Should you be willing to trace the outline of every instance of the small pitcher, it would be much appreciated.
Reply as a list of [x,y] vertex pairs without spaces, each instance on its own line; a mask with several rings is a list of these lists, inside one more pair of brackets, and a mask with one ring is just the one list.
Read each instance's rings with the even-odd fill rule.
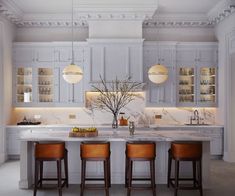
[[133,121],[129,121],[129,131],[131,136],[133,136],[135,131],[135,125]]

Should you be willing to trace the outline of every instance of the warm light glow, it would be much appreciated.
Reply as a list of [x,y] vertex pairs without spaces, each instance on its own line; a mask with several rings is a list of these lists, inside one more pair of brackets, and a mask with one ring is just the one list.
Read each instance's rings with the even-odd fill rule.
[[152,81],[154,83],[159,84],[164,83],[168,78],[168,69],[163,65],[154,65],[149,69],[148,74],[148,76],[151,82]]
[[80,82],[83,76],[83,72],[81,68],[78,66],[74,64],[69,64],[71,65],[66,66],[63,71],[63,77],[65,81],[71,84],[74,84]]

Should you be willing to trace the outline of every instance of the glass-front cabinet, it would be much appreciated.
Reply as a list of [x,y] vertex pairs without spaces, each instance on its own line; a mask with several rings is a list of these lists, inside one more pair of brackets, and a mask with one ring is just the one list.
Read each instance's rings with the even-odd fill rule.
[[198,100],[199,104],[203,106],[203,105],[208,106],[213,106],[217,104],[217,68],[215,67],[200,67],[198,71],[199,78],[198,83],[199,88],[198,91]]
[[177,106],[181,107],[189,107],[187,106],[196,107],[213,107],[217,105],[217,67],[206,67],[194,66],[192,67],[179,67],[178,69],[177,76],[178,80],[177,81],[178,85],[177,92]]
[[27,103],[32,102],[32,97],[33,85],[32,81],[33,75],[33,69],[29,67],[18,67],[16,71],[16,102],[19,103]]
[[15,82],[15,94],[16,92],[15,105],[18,106],[31,106],[36,104],[34,103],[39,103],[43,104],[50,103],[54,102],[55,83],[54,82],[55,79],[54,74],[54,68],[43,67],[17,67],[15,73],[16,77]]
[[37,69],[38,81],[38,100],[40,102],[53,102],[54,82],[54,76],[53,69],[51,68],[39,68]]
[[178,101],[177,101],[179,105],[183,106],[185,105],[190,106],[188,105],[193,106],[195,103],[196,98],[195,93],[195,68],[193,67],[179,67],[178,72],[178,95],[177,97]]

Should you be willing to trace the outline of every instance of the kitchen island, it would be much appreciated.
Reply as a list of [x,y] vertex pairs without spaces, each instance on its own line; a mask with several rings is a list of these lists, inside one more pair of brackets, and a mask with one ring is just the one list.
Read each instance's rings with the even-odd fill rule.
[[[122,130],[110,131],[106,130],[105,131],[99,130],[99,137],[89,138],[73,138],[68,136],[70,132],[66,131],[50,131],[46,130],[36,131],[30,130],[21,135],[21,144],[20,167],[20,177],[19,188],[30,188],[33,182],[33,177],[34,159],[33,154],[35,141],[65,141],[68,152],[69,176],[69,184],[80,184],[80,141],[90,140],[97,141],[103,140],[111,142],[111,178],[112,184],[124,184],[125,158],[125,142],[133,140],[150,140],[156,142],[156,149],[157,155],[155,165],[156,163],[156,182],[159,184],[166,184],[167,178],[167,169],[168,151],[171,142],[179,140],[184,141],[203,141],[203,156],[202,160],[203,166],[203,183],[204,187],[210,187],[210,138],[196,131],[157,131],[153,129],[143,130],[137,130],[134,136],[130,136],[128,131]],[[92,162],[87,165],[88,176],[95,177],[103,174],[103,165],[99,162]],[[134,175],[141,177],[148,175],[149,170],[149,166],[146,162],[134,163]],[[53,163],[47,163],[44,170],[45,176],[49,177],[57,174]],[[182,164],[181,171],[184,177],[192,176],[191,169],[192,165],[186,162]]]

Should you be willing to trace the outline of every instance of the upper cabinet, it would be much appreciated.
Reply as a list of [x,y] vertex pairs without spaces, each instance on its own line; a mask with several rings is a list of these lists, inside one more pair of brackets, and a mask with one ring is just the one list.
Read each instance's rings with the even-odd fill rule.
[[218,90],[217,80],[218,52],[218,47],[217,43],[178,43],[176,51],[176,65],[177,69],[176,86],[177,96],[176,94],[177,104],[175,105],[186,107],[190,106],[201,107],[201,106],[208,107],[212,107],[217,106],[218,102],[217,98]]
[[116,78],[120,79],[124,79],[127,77],[131,77],[133,81],[139,82],[143,82],[143,40],[138,40],[140,39],[134,40],[97,40],[88,40],[89,45],[91,49],[89,73],[89,80],[90,84],[100,82],[100,76],[107,82],[109,82],[116,79]]
[[[218,84],[217,82],[218,48],[217,43],[186,43],[164,42],[145,42],[144,47],[144,82],[147,84],[145,89],[146,91],[146,105],[152,107],[170,107],[174,106],[183,107],[216,107],[218,102],[217,97],[218,92],[217,88]],[[169,76],[167,81],[162,84],[153,84],[148,78],[148,71],[151,66],[156,64],[162,64],[168,68]]]
[[[146,83],[147,84],[145,88],[146,92],[146,105],[152,107],[150,106],[157,107],[164,107],[175,106],[175,100],[176,102],[175,95],[175,61],[176,45],[172,43],[150,42],[145,42],[144,47],[144,83]],[[168,79],[165,83],[161,84],[155,84],[151,82],[148,78],[148,71],[151,66],[155,65],[157,64],[161,64],[167,67],[169,76]]]
[[54,63],[54,47],[49,45],[48,43],[35,44],[31,43],[18,43],[20,44],[15,43],[14,45],[13,54],[13,62],[18,65],[21,63],[28,64],[33,63],[35,64],[40,63],[44,63],[49,64]]
[[[83,106],[84,100],[84,80],[75,85],[69,84],[63,79],[62,72],[65,66],[71,63],[72,52],[71,51],[71,44],[67,43],[45,43],[41,44],[35,43],[15,43],[13,50],[13,61],[14,65],[13,80],[13,92],[15,96],[13,96],[13,106],[41,106],[39,107],[47,106]],[[87,74],[84,68],[87,65],[87,57],[89,49],[85,43],[75,43],[74,49],[75,61],[77,65],[81,66],[84,72],[84,77],[85,79]]]
[[[86,42],[74,42],[74,59],[76,64],[82,67],[84,73],[83,78],[78,84],[72,85],[64,81],[62,74],[64,67],[71,63],[72,57],[71,42],[25,43],[14,43],[13,48],[13,105],[16,106],[84,106],[85,91],[92,91],[92,84],[100,82],[100,76],[107,82],[117,79],[123,79],[131,76],[133,81],[146,83],[144,90],[146,93],[146,106],[153,107],[215,107],[218,103],[218,48],[217,43],[193,43],[161,42],[145,42],[141,39],[91,39]],[[167,67],[169,75],[168,80],[162,84],[155,84],[150,81],[148,77],[148,69],[155,64],[161,64]]]

